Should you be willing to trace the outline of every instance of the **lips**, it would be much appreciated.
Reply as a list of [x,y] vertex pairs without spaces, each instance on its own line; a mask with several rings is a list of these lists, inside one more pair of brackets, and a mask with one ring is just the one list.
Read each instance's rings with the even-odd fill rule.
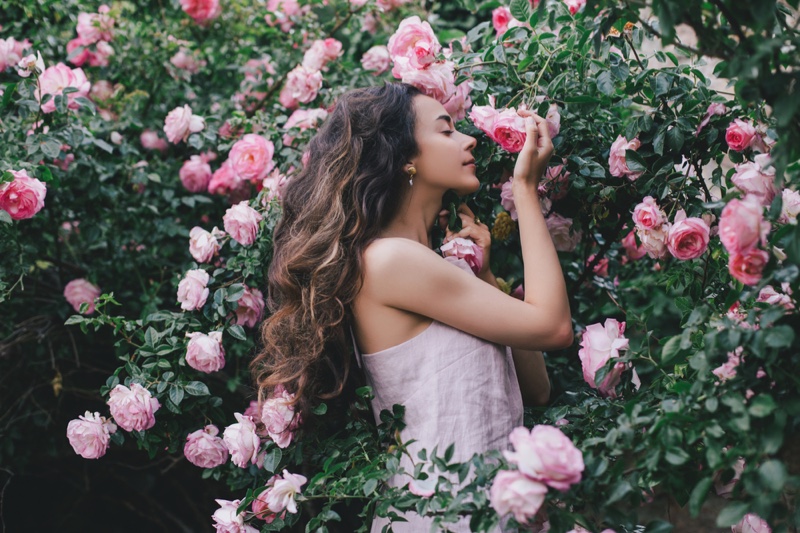
[[465,166],[468,165],[475,164],[475,159],[472,159],[468,161],[462,164]]

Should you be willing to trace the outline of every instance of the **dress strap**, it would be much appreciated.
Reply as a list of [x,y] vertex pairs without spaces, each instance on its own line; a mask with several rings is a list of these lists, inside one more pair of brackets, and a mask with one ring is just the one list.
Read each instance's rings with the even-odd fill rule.
[[353,345],[356,362],[360,370],[363,366],[362,361],[361,354],[358,348],[352,326],[348,326],[348,327]]

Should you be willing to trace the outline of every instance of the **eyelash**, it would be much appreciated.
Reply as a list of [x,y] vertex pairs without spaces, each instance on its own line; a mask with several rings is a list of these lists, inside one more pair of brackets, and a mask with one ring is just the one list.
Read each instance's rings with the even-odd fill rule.
[[454,130],[445,130],[447,131],[444,131],[442,132],[449,135],[455,132]]

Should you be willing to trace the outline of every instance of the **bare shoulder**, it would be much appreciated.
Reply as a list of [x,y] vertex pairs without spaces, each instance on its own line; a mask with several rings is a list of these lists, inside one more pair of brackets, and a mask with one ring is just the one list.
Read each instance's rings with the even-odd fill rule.
[[406,268],[411,265],[432,261],[441,258],[434,251],[422,244],[409,239],[392,237],[378,239],[369,244],[365,250],[363,257],[365,269],[379,277],[383,274]]

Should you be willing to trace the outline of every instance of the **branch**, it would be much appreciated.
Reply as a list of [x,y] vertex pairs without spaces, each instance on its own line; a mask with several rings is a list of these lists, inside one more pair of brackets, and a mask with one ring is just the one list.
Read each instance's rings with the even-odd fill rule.
[[606,237],[605,243],[600,248],[592,260],[583,271],[577,281],[573,284],[572,289],[568,292],[572,293],[586,280],[595,267],[603,258],[614,242],[616,242],[627,221],[628,220],[621,216],[610,236]]

